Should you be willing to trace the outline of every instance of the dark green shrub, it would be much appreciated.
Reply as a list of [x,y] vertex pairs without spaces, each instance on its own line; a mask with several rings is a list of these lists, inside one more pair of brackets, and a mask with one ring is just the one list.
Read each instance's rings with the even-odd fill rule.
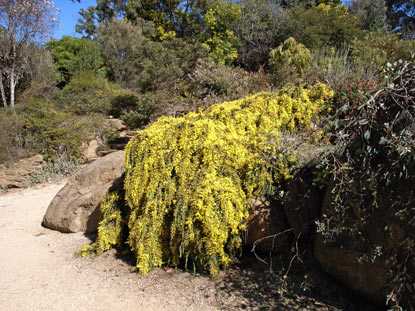
[[32,155],[37,152],[34,148],[31,137],[25,136],[23,132],[25,122],[23,117],[13,111],[0,109],[0,129],[1,133],[0,138],[0,163],[13,162]]
[[80,118],[59,109],[52,103],[39,99],[32,99],[23,106],[19,108],[17,112],[23,120],[24,124],[22,131],[22,135],[32,140],[37,152],[43,154],[46,159],[55,158],[61,155],[66,155],[70,158],[82,159],[83,144],[87,142],[94,132],[89,118]]
[[126,93],[126,94],[115,97],[111,102],[111,107],[108,113],[114,117],[122,119],[129,128],[133,129],[137,129],[142,127],[146,125],[150,122],[152,116],[155,112],[157,103],[154,102],[154,98],[145,95],[139,96],[129,93],[131,94]]
[[388,300],[393,310],[401,310],[399,305],[405,305],[410,309],[415,308],[415,254],[414,250],[415,242],[413,234],[415,227],[415,205],[414,201],[415,161],[414,151],[415,145],[415,68],[413,58],[407,61],[401,60],[389,65],[383,74],[389,78],[385,86],[379,85],[376,80],[361,80],[357,78],[346,85],[337,85],[331,130],[332,140],[339,149],[338,154],[331,154],[327,166],[332,172],[333,185],[331,206],[322,216],[318,227],[321,234],[327,242],[342,248],[355,247],[362,254],[358,260],[372,263],[376,260],[388,268],[387,286],[390,291]]
[[196,107],[206,107],[216,103],[238,99],[261,90],[265,90],[267,86],[266,78],[259,73],[256,74],[247,72],[240,68],[230,67],[218,64],[211,60],[207,60],[199,59],[194,70],[189,76],[190,82],[187,89],[183,95],[185,101],[190,99]]
[[111,106],[111,100],[117,96],[125,93],[126,92],[116,85],[109,82],[103,76],[98,76],[94,73],[90,71],[83,71],[73,78],[64,88],[59,95],[59,102],[62,108],[66,111],[80,115],[95,113],[107,114]]
[[375,33],[369,33],[361,39],[356,40],[352,43],[351,48],[352,52],[351,57],[355,70],[355,72],[368,79],[376,75],[383,70],[388,62],[392,63],[401,59],[409,59],[415,50],[415,40],[401,40],[397,34],[392,34],[386,35],[382,33]]
[[302,81],[303,77],[310,66],[312,57],[310,50],[306,48],[303,44],[297,43],[295,39],[291,37],[286,40],[277,48],[270,51],[269,58],[269,68],[275,84],[281,86],[289,82],[296,83]]
[[73,77],[83,71],[90,71],[96,73],[94,74],[105,76],[108,69],[101,55],[101,51],[100,46],[88,39],[84,38],[81,39],[64,35],[61,40],[52,40],[46,44],[53,58],[55,66],[60,75],[57,83],[60,88],[64,87]]
[[188,43],[181,39],[173,38],[159,42],[150,40],[142,34],[149,28],[153,27],[147,23],[142,21],[135,24],[124,21],[115,21],[112,23],[101,27],[99,31],[99,42],[102,47],[105,58],[111,70],[111,74],[120,85],[133,91],[142,93],[155,92],[162,90],[171,94],[177,91],[177,87],[182,80],[186,78],[188,74],[192,72],[196,64],[197,59],[207,57],[208,51],[199,44],[194,44]]
[[335,46],[340,47],[345,44],[349,44],[356,38],[360,37],[364,33],[361,28],[361,24],[357,17],[349,15],[345,6],[334,6],[321,4],[315,7],[307,8],[299,6],[289,10],[289,19],[287,23],[287,34],[293,37],[299,42],[310,48],[317,48],[325,46]]

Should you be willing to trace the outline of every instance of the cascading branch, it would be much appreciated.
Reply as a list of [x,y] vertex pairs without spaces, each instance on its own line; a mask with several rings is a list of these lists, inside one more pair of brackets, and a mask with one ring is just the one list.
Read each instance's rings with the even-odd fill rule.
[[[216,277],[220,267],[228,265],[241,245],[240,233],[244,230],[248,214],[248,199],[262,196],[267,186],[290,177],[290,167],[294,160],[294,154],[286,150],[279,140],[282,135],[310,128],[312,120],[316,119],[326,100],[333,96],[333,92],[322,83],[310,88],[288,88],[273,94],[263,92],[240,100],[214,105],[202,112],[188,114],[181,118],[164,117],[140,132],[131,140],[126,149],[125,202],[128,208],[127,219],[120,220],[114,209],[110,214],[107,208],[99,227],[97,244],[88,247],[99,253],[102,249],[120,245],[120,240],[103,228],[115,223],[128,225],[128,237],[126,241],[137,258],[137,267],[140,274],[144,275],[154,268],[165,264],[174,266],[191,263],[197,269],[209,272],[212,277]],[[122,229],[113,227],[112,231],[121,233]],[[119,199],[110,196],[109,202]],[[104,233],[109,239],[103,242]],[[102,203],[108,204],[108,199]]]

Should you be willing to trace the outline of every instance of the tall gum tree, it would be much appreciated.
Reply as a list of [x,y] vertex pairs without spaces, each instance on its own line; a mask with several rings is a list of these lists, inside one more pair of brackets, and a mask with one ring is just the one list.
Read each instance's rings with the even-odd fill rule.
[[9,107],[14,108],[15,104],[15,92],[16,86],[27,69],[29,55],[29,51],[28,47],[33,44],[39,44],[50,37],[53,28],[57,23],[56,16],[57,12],[52,1],[44,0],[0,0],[0,91],[4,108]]

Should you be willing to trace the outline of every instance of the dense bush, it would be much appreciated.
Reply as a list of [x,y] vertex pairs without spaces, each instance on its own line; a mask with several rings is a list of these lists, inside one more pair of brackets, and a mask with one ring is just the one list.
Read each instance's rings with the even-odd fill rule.
[[183,96],[185,100],[192,100],[196,102],[194,104],[198,107],[207,107],[213,104],[238,99],[263,90],[267,89],[267,79],[262,73],[249,73],[241,69],[218,64],[210,60],[199,59],[194,70],[189,76],[189,81],[188,88]]
[[58,90],[56,86],[56,81],[58,77],[58,74],[55,68],[52,57],[47,49],[44,49],[33,46],[31,48],[30,55],[27,66],[30,69],[26,71],[22,78],[19,82],[17,90],[17,99],[18,105],[24,103],[34,97],[46,99],[50,99],[57,95]]
[[265,67],[267,63],[269,51],[280,44],[286,37],[285,30],[288,14],[283,8],[280,2],[276,1],[260,0],[243,0],[238,2],[241,6],[241,16],[239,20],[232,25],[235,33],[241,42],[241,46],[238,51],[238,63],[245,69],[252,71],[258,71],[261,67]]
[[316,7],[308,8],[299,6],[289,11],[289,18],[287,26],[287,34],[293,37],[299,42],[310,48],[317,48],[325,46],[331,46],[340,47],[345,44],[349,44],[356,38],[360,37],[363,33],[360,22],[357,18],[348,14],[346,6],[334,6],[323,4]]
[[122,119],[125,123],[130,129],[137,129],[142,127],[148,124],[151,120],[152,115],[156,112],[156,108],[158,103],[155,102],[153,97],[142,95],[141,96],[126,92],[124,95],[120,95],[112,99],[109,114],[114,117]]
[[289,38],[277,48],[270,51],[269,58],[269,68],[274,80],[274,83],[280,86],[290,82],[297,83],[301,81],[311,64],[312,56],[310,50],[306,48],[303,44],[299,43],[298,44],[294,38]]
[[23,134],[24,120],[21,116],[11,111],[4,110],[0,110],[0,130],[2,134],[0,136],[0,163],[13,162],[32,155],[35,151],[30,137],[27,137]]
[[352,62],[350,58],[350,49],[348,45],[337,48],[324,46],[326,47],[317,48],[312,50],[312,58],[310,67],[308,71],[305,75],[307,82],[319,81],[331,85],[343,83],[347,79],[355,74]]
[[74,76],[83,71],[90,71],[96,73],[94,74],[105,76],[107,73],[107,68],[103,58],[102,59],[100,47],[97,44],[90,40],[85,38],[80,39],[78,38],[68,36],[64,36],[59,40],[52,40],[46,44],[50,52],[53,57],[55,66],[60,76],[57,83],[60,88],[64,87],[71,79]]
[[94,72],[88,71],[83,71],[73,77],[60,93],[58,98],[58,102],[62,110],[79,115],[91,114],[92,113],[108,114],[111,107],[111,100],[127,92],[125,91],[115,84],[109,82],[103,76],[97,76]]
[[36,142],[37,150],[48,158],[52,158],[59,154],[66,154],[71,157],[78,158],[82,157],[82,143],[86,141],[90,135],[85,123],[71,117],[71,115],[60,110],[51,103],[43,100],[33,99],[18,110],[24,120],[24,136],[31,137]]
[[[397,311],[400,304],[413,308],[415,304],[414,296],[415,284],[414,275],[415,271],[414,236],[407,233],[415,231],[415,206],[414,202],[415,160],[414,154],[415,142],[415,68],[413,60],[407,61],[401,60],[389,65],[383,74],[389,77],[386,86],[379,85],[376,80],[355,80],[346,85],[336,87],[335,106],[332,122],[332,140],[339,149],[339,153],[331,155],[327,165],[332,174],[334,183],[332,208],[325,212],[319,225],[320,231],[328,242],[347,248],[355,238],[365,247],[359,250],[363,254],[359,260],[373,262],[379,259],[386,263],[389,270],[388,284],[390,291],[389,300]],[[400,228],[403,234],[397,234],[396,228]]]
[[105,58],[111,70],[111,74],[120,85],[131,90],[143,93],[164,90],[169,93],[173,93],[182,80],[194,69],[197,59],[207,57],[208,51],[199,44],[190,44],[181,39],[173,38],[159,42],[151,40],[144,35],[154,30],[151,24],[141,21],[136,24],[122,21],[115,21],[114,23],[101,27],[99,33],[99,42],[102,47]]
[[[295,161],[294,152],[282,144],[281,135],[288,133],[292,134],[310,128],[311,124],[332,93],[325,85],[317,85],[311,89],[289,88],[273,94],[261,93],[236,101],[214,105],[202,112],[189,114],[180,118],[165,117],[139,133],[127,146],[126,157],[125,198],[129,213],[119,213],[114,210],[119,203],[120,194],[111,194],[104,202],[104,211],[108,211],[107,204],[113,205],[111,213],[106,212],[98,230],[106,234],[97,236],[99,243],[85,248],[84,253],[95,250],[99,253],[113,246],[121,246],[119,235],[123,231],[119,226],[128,224],[128,243],[137,258],[137,264],[140,274],[145,274],[154,268],[165,264],[176,266],[189,263],[201,271],[208,271],[212,277],[216,277],[220,266],[228,266],[241,244],[240,232],[244,230],[248,212],[248,198],[263,197],[271,184],[280,182],[290,177],[290,167]],[[115,220],[118,227],[108,227],[111,219]],[[118,217],[124,215],[124,220]]]
[[411,40],[404,40],[400,39],[398,34],[390,34],[386,35],[382,33],[378,33],[374,32],[354,41],[351,46],[352,50],[351,58],[354,67],[354,71],[367,79],[369,79],[381,72],[385,67],[388,62],[392,63],[401,59],[409,59],[415,50],[415,41]]
[[74,159],[82,161],[83,157],[83,150],[91,138],[95,136],[99,136],[103,137],[109,129],[101,116],[91,115],[80,117],[64,111],[51,102],[40,99],[33,99],[15,111],[23,124],[19,134],[27,141],[30,142],[32,152],[43,154],[46,160],[50,160],[65,157],[69,160]]

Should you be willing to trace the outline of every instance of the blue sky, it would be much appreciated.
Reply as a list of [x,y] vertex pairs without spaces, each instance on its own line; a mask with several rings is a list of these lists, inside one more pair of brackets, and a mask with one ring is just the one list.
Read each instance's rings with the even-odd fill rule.
[[96,6],[96,0],[81,0],[80,4],[77,1],[73,2],[70,0],[54,0],[55,5],[59,10],[59,15],[58,15],[60,22],[60,26],[56,27],[54,34],[54,39],[60,39],[63,35],[78,36],[80,35],[75,32],[75,26],[79,17],[80,17],[78,13],[81,8],[85,9],[90,6]]

